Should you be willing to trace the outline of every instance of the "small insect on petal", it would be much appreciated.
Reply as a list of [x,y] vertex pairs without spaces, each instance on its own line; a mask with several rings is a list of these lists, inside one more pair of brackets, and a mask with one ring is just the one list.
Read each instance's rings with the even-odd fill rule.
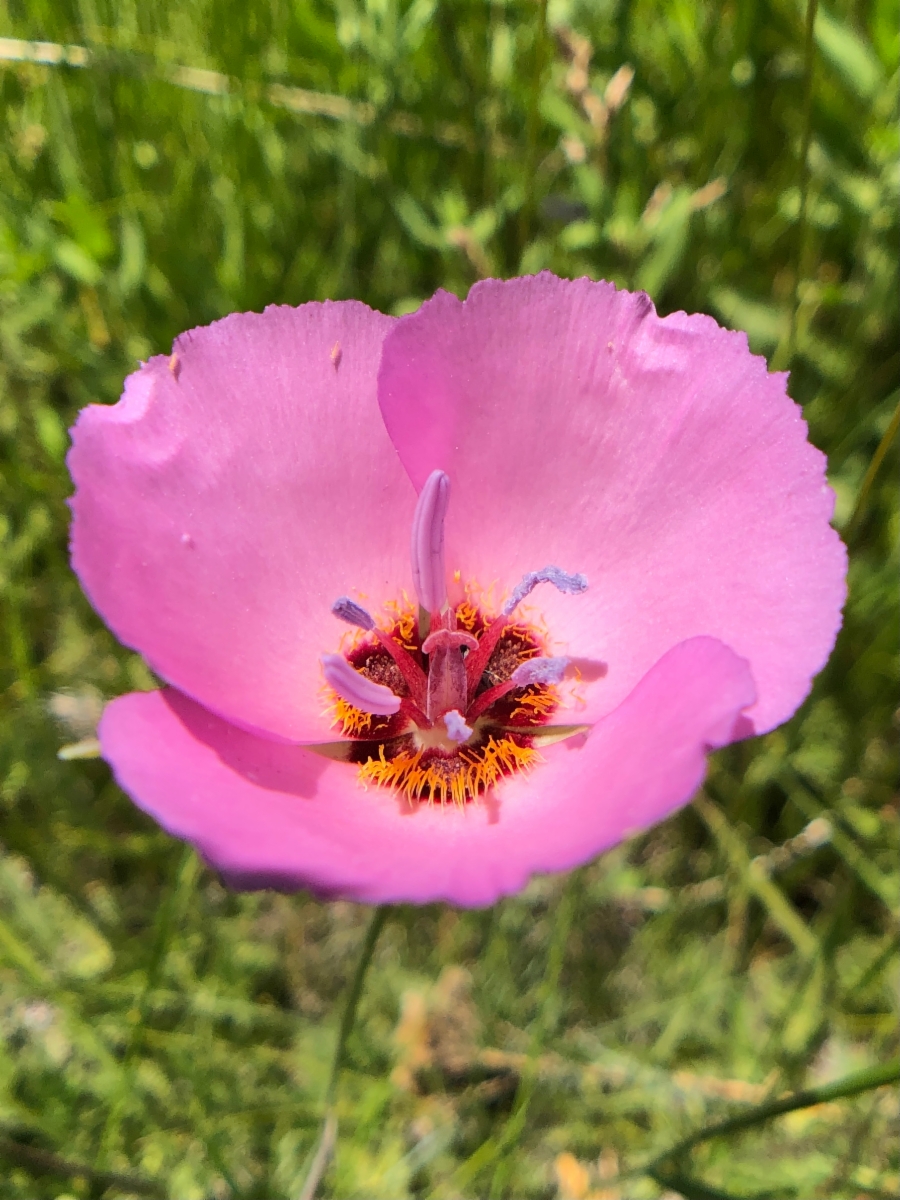
[[341,361],[343,352],[340,342],[335,342],[330,352],[330,358],[335,371],[339,368]]

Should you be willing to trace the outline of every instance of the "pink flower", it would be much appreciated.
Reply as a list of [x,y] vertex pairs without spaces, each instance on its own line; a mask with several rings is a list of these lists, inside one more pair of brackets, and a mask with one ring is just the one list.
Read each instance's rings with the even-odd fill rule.
[[[128,378],[119,404],[86,408],[73,431],[72,562],[91,600],[120,639],[141,652],[169,688],[121,697],[108,705],[98,731],[103,751],[122,787],[167,830],[190,841],[236,886],[297,888],[369,902],[433,901],[479,906],[522,888],[532,874],[569,869],[686,804],[703,778],[706,750],[774,727],[794,713],[834,643],[844,595],[845,554],[829,523],[834,500],[798,409],[745,340],[704,315],[657,317],[647,296],[548,275],[476,284],[465,303],[440,292],[415,314],[395,321],[353,301],[236,315],[180,336],[170,359],[155,357]],[[431,614],[420,625],[411,595]]]

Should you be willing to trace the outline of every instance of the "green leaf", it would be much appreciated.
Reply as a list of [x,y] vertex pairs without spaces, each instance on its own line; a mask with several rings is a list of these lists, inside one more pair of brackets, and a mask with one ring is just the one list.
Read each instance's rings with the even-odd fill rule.
[[884,78],[880,62],[868,45],[846,24],[829,15],[820,3],[816,16],[815,29],[816,44],[823,56],[842,76],[861,99],[871,101],[883,85]]
[[102,270],[100,266],[80,245],[69,239],[62,239],[53,245],[53,256],[58,266],[77,281],[90,286],[96,285],[102,277]]

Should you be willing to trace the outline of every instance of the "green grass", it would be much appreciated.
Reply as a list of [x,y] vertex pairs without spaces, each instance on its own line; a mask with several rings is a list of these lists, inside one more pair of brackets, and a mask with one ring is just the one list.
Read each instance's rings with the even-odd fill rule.
[[[121,796],[102,761],[59,761],[57,750],[89,732],[98,701],[152,682],[141,660],[118,647],[88,607],[66,562],[66,429],[85,402],[116,400],[125,373],[184,329],[235,310],[349,295],[400,314],[442,285],[463,294],[477,277],[550,269],[649,289],[661,311],[700,310],[749,333],[753,348],[791,374],[790,389],[829,460],[839,527],[851,551],[850,596],[837,649],[806,704],[787,727],[716,756],[700,803],[570,877],[544,879],[487,912],[397,908],[378,942],[337,1093],[338,1145],[321,1197],[575,1197],[582,1181],[596,1196],[833,1200],[894,1195],[898,1186],[895,1091],[897,924],[897,511],[895,488],[898,386],[898,8],[896,0],[823,1],[810,39],[802,0],[462,0],[0,0],[0,37],[50,44],[0,43],[0,1028],[0,1198],[118,1197],[140,1192],[185,1200],[298,1196],[318,1134],[342,998],[355,967],[369,914],[351,905],[267,894],[235,896]],[[635,76],[618,108],[580,97],[584,82],[598,98],[625,63]],[[593,44],[588,80],[576,78],[572,30]]]

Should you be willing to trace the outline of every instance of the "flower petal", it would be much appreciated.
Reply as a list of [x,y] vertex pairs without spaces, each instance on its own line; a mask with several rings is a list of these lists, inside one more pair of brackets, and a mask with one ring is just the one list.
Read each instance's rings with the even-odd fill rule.
[[360,787],[353,767],[320,757],[306,748],[267,741],[229,725],[176,691],[136,693],[116,699],[106,708],[99,731],[102,750],[122,787],[167,830],[190,841],[236,886],[299,888],[370,903],[447,901],[462,906],[482,906],[521,889],[533,873],[568,869],[665,816],[689,800],[703,778],[706,748],[723,744],[739,733],[740,714],[755,698],[748,665],[715,639],[695,638],[674,648],[655,666],[619,708],[597,725],[581,743],[550,746],[531,774],[508,779],[485,800],[465,806],[409,805],[386,789]]
[[760,698],[749,716],[758,733],[772,728],[794,712],[829,653],[840,624],[846,562],[844,547],[829,525],[833,504],[821,453],[809,444],[800,410],[785,393],[785,376],[768,374],[764,360],[749,353],[745,334],[725,331],[707,316],[657,316],[648,297],[587,280],[565,281],[544,275],[476,284],[465,303],[443,292],[397,324],[384,342],[378,397],[390,436],[416,488],[434,468],[450,474],[453,494],[447,521],[447,567],[507,595],[522,575],[547,563],[589,576],[589,592],[577,599],[542,588],[529,603],[542,614],[556,643],[547,650],[586,659],[584,677],[604,675],[587,688],[587,721],[614,709],[666,650],[692,636],[717,637],[750,661]]
[[329,736],[329,721],[322,715],[320,653],[337,650],[344,628],[330,610],[334,598],[353,591],[375,610],[409,581],[408,540],[415,495],[382,426],[374,394],[382,341],[393,320],[357,302],[268,308],[263,314],[237,314],[177,338],[172,359],[155,357],[127,379],[123,398],[113,407],[93,405],[79,415],[68,463],[78,489],[72,501],[72,562],[93,604],[122,641],[140,651],[160,676],[235,723],[294,741],[320,741]]

